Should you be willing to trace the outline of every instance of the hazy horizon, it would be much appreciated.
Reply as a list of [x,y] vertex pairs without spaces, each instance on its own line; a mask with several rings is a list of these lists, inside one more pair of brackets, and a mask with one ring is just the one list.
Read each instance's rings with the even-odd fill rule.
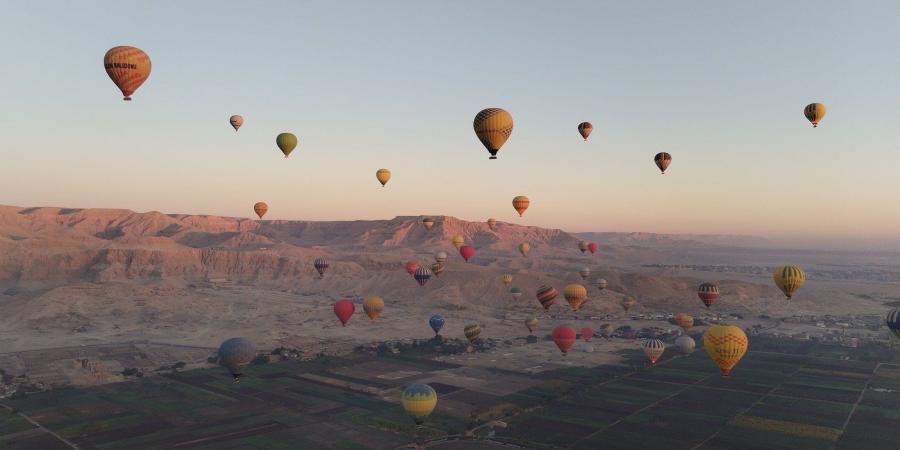
[[[572,2],[563,7],[535,2],[485,4],[471,1],[437,4],[412,2],[323,4],[270,3],[265,5],[202,3],[157,5],[116,3],[18,5],[0,18],[0,36],[9,44],[0,50],[0,58],[10,65],[0,91],[5,132],[0,137],[0,203],[24,206],[94,207],[250,217],[256,200],[269,203],[268,219],[346,220],[388,218],[414,211],[478,220],[487,218],[577,232],[604,231],[755,235],[796,247],[900,249],[900,177],[896,177],[900,86],[895,2],[765,2],[757,4]],[[153,73],[127,104],[102,70],[102,55],[115,44],[144,48],[153,61]],[[512,136],[493,162],[475,137],[470,124],[476,112],[491,105],[506,108],[516,121]],[[298,149],[285,161],[273,144],[276,133],[291,130],[301,139]],[[816,101],[828,104],[828,115],[816,130],[801,115],[804,105]],[[657,151],[671,152],[675,161],[663,177],[651,163]],[[509,204],[518,193],[530,196],[533,205],[520,220]],[[583,143],[575,128],[583,120],[594,122],[594,134]],[[393,179],[382,189],[373,174],[380,167],[392,169]],[[237,134],[226,123],[230,114],[242,114],[247,122]]]

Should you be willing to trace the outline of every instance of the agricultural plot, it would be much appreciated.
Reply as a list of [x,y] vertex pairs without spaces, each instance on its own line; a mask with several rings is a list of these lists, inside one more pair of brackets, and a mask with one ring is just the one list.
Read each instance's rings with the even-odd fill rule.
[[[83,448],[111,449],[128,448],[317,448],[368,449],[395,448],[416,440],[434,441],[438,448],[464,448],[473,442],[443,442],[496,418],[505,421],[506,427],[494,427],[489,439],[544,449],[647,448],[894,448],[900,433],[900,366],[751,351],[727,379],[722,376],[701,350],[689,356],[672,355],[652,368],[646,365],[563,368],[534,374],[437,362],[408,355],[363,355],[251,366],[238,386],[220,369],[199,370],[86,389],[65,389],[2,401]],[[399,405],[399,391],[411,381],[431,383],[439,394],[438,408],[423,428],[417,429]],[[51,449],[62,443],[13,413],[0,422],[0,447],[32,441]],[[487,439],[489,428],[481,428],[475,434]],[[487,441],[481,441],[485,449],[495,446]]]

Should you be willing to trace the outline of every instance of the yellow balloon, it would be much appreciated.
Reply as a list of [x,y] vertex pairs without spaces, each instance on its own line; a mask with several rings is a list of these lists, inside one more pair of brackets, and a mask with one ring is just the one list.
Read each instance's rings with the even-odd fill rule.
[[746,335],[741,328],[733,325],[717,325],[708,329],[703,337],[704,347],[709,356],[720,369],[724,377],[729,376],[731,369],[737,364],[747,351],[748,347],[748,340]]
[[525,324],[530,333],[532,333],[537,327],[539,322],[537,318],[530,318],[525,320]]
[[524,256],[528,257],[527,256],[530,251],[530,245],[528,242],[524,242],[520,244],[519,243],[518,248],[519,252]]
[[587,298],[587,289],[581,284],[574,283],[566,286],[563,292],[565,298],[569,304],[573,312],[577,312],[584,304]]
[[512,283],[513,279],[512,275],[508,274],[505,274],[501,276],[501,280],[503,284],[508,286],[508,285]]
[[513,120],[510,114],[505,110],[498,108],[489,108],[481,111],[477,114],[472,125],[478,138],[492,156],[488,159],[496,159],[497,153],[510,136],[513,129]]
[[455,235],[452,240],[452,244],[458,249],[463,246],[465,242],[465,238],[461,235]]
[[374,322],[378,318],[379,318],[384,308],[384,300],[380,297],[375,296],[364,299],[363,306],[365,312],[370,318]]
[[773,279],[777,287],[779,287],[789,300],[791,299],[794,293],[802,287],[805,281],[805,275],[801,268],[797,266],[782,266],[775,269],[773,273]]
[[391,178],[391,174],[390,170],[386,169],[380,169],[376,172],[376,176],[377,180],[382,184],[383,188]]

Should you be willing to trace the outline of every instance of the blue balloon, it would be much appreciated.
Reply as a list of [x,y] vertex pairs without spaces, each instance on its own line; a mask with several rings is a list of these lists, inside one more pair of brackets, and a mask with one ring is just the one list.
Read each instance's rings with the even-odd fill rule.
[[900,309],[895,309],[888,312],[885,318],[887,327],[900,339]]
[[441,315],[436,314],[432,316],[429,320],[429,324],[436,334],[437,335],[443,326],[445,321]]

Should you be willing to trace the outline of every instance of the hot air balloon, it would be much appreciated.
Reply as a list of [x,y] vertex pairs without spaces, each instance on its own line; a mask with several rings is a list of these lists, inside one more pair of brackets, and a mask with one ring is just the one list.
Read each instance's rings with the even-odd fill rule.
[[239,384],[243,369],[251,363],[256,356],[256,351],[255,347],[250,340],[242,337],[235,337],[226,340],[220,346],[218,352],[219,364],[229,370],[234,382]]
[[818,123],[823,119],[826,113],[826,106],[821,103],[811,103],[804,108],[804,114],[807,119],[812,123],[813,127],[817,127]]
[[107,51],[104,57],[104,66],[108,75],[120,90],[124,96],[123,100],[128,101],[132,100],[131,96],[146,80],[149,76],[151,71],[151,62],[149,56],[141,50],[137,48],[128,46],[116,46]]
[[574,344],[577,338],[576,330],[572,327],[567,325],[560,325],[555,328],[552,333],[552,337],[555,343],[563,354],[565,356]]
[[805,281],[805,275],[801,268],[797,266],[782,266],[775,269],[773,273],[773,278],[776,285],[785,294],[788,299],[791,299],[794,293],[802,287]]
[[478,138],[492,156],[488,159],[497,159],[496,154],[511,135],[513,128],[513,120],[510,114],[506,111],[499,108],[488,108],[479,112],[474,119],[473,127]]
[[539,322],[537,318],[529,318],[524,321],[526,328],[529,330],[529,334],[532,334],[535,329],[537,329]]
[[694,321],[693,317],[685,313],[678,313],[675,317],[676,323],[685,331],[686,331],[693,327]]
[[405,269],[410,276],[414,275],[419,266],[417,262],[415,261],[407,261],[405,264]]
[[435,222],[435,219],[431,217],[426,217],[422,219],[422,223],[426,230],[431,230]]
[[496,231],[497,224],[497,220],[494,218],[489,218],[487,221],[487,223],[489,227],[492,231]]
[[746,335],[741,328],[733,325],[715,325],[710,328],[704,333],[703,338],[704,347],[712,360],[720,369],[724,377],[729,376],[731,369],[737,364],[747,351],[748,347],[748,340]]
[[460,235],[457,235],[452,238],[452,243],[457,250],[461,248],[464,244],[465,240],[464,236]]
[[516,197],[512,200],[512,204],[515,210],[519,213],[520,217],[522,217],[523,213],[527,210],[530,204],[529,197],[522,195]]
[[443,251],[442,251],[435,253],[435,261],[443,265],[446,261],[448,257],[447,253]]
[[314,262],[314,266],[319,274],[320,278],[323,278],[325,272],[329,267],[329,262],[323,257],[318,257]]
[[597,243],[591,242],[589,244],[588,242],[587,249],[591,252],[589,253],[594,254],[598,249],[599,248]]
[[429,322],[430,327],[434,330],[436,337],[443,326],[445,322],[444,318],[440,315],[436,314],[430,317]]
[[459,248],[459,250],[460,254],[467,263],[475,254],[475,248],[469,245],[465,245]]
[[369,297],[364,300],[363,305],[364,312],[368,315],[373,322],[378,318],[379,318],[384,308],[384,301],[381,297],[373,296],[374,297]]
[[508,274],[505,274],[501,276],[501,281],[504,285],[508,286],[512,283],[513,279],[512,275]]
[[244,121],[243,117],[239,115],[233,115],[229,118],[229,122],[236,132],[237,132],[239,128],[243,125]]
[[253,208],[255,213],[257,214],[261,220],[266,213],[268,209],[267,203],[263,202],[258,202],[256,203],[255,203]]
[[285,158],[288,158],[290,154],[296,147],[298,143],[298,139],[294,134],[285,132],[286,133],[280,133],[276,138],[276,143],[277,145],[284,155]]
[[608,284],[607,280],[600,278],[597,282],[597,286],[600,291],[601,291],[605,290],[608,286]]
[[523,257],[527,257],[527,256],[530,251],[530,244],[527,242],[523,242],[518,245],[518,249],[520,253],[521,253]]
[[661,152],[656,154],[654,158],[654,162],[661,171],[664,174],[668,166],[671,164],[672,158],[670,154],[665,152]]
[[423,286],[427,283],[431,276],[430,271],[424,267],[420,267],[415,270],[414,276],[415,280],[422,286]]
[[583,122],[578,125],[578,131],[586,142],[587,139],[593,130],[593,125],[589,122]]
[[657,339],[649,339],[644,341],[643,348],[644,353],[648,358],[650,362],[651,366],[655,364],[657,360],[661,357],[665,350],[665,344],[661,340]]
[[720,292],[718,287],[716,284],[705,282],[700,285],[698,289],[698,296],[707,308],[708,308],[718,300],[720,296]]
[[437,393],[433,388],[426,384],[410,384],[404,390],[401,397],[401,402],[404,409],[408,415],[412,416],[417,426],[421,426],[427,417],[432,413],[436,406],[437,402]]
[[519,287],[514,287],[510,289],[510,293],[512,297],[514,300],[518,300],[522,295],[522,291]]
[[585,342],[590,342],[593,336],[594,332],[592,328],[588,327],[585,327],[581,329],[581,335]]
[[555,288],[545,285],[541,285],[536,292],[536,296],[540,303],[543,308],[548,311],[552,304],[554,303],[557,296],[557,292]]
[[464,334],[466,338],[467,338],[469,342],[474,344],[481,332],[481,327],[477,324],[471,324],[464,327]]
[[591,273],[591,269],[588,267],[584,267],[579,271],[579,275],[583,278],[581,279],[585,280],[589,277]]
[[675,346],[679,353],[687,355],[693,352],[695,348],[696,344],[693,338],[685,334],[686,335],[679,336],[675,341]]
[[443,273],[444,269],[444,265],[440,263],[436,262],[431,265],[431,270],[433,274],[435,277],[439,277],[441,273]]
[[588,248],[588,243],[585,241],[580,241],[578,244],[579,251],[580,250],[583,254]]
[[637,304],[637,303],[636,299],[632,296],[626,296],[623,300],[621,304],[626,313],[633,307]]
[[383,169],[376,170],[376,179],[382,184],[383,188],[391,178],[391,174],[390,170],[381,168]]
[[614,327],[610,324],[606,323],[608,324],[603,324],[600,329],[601,334],[604,338],[608,338],[612,336],[614,333]]
[[582,285],[573,283],[568,285],[564,288],[564,296],[573,312],[577,312],[582,307],[586,300],[587,296],[587,289]]
[[333,307],[334,313],[338,318],[343,326],[346,326],[346,324],[351,318],[355,311],[355,305],[351,300],[347,299],[342,299],[337,301],[336,301]]
[[885,319],[886,324],[893,334],[899,338],[900,338],[900,309],[893,309],[886,314]]

